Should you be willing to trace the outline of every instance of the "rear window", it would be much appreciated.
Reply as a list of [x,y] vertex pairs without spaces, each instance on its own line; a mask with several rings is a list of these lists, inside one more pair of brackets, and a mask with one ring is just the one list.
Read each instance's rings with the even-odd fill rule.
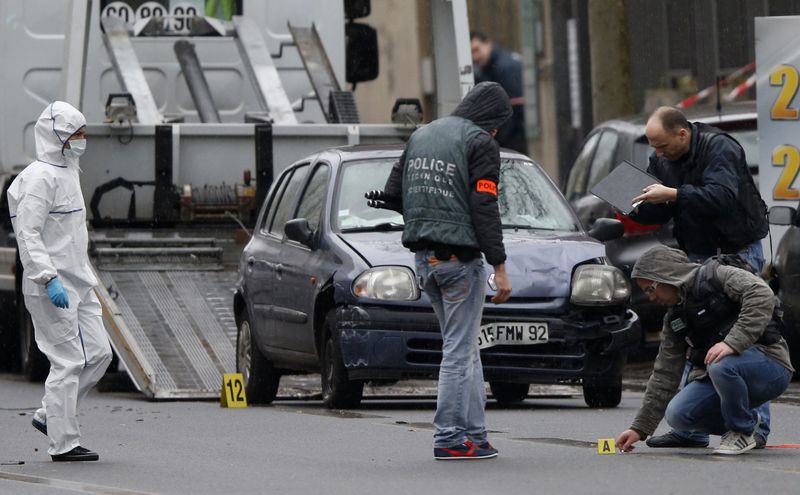
[[741,144],[745,152],[748,165],[757,165],[759,157],[758,131],[754,129],[750,130],[729,131],[729,134]]

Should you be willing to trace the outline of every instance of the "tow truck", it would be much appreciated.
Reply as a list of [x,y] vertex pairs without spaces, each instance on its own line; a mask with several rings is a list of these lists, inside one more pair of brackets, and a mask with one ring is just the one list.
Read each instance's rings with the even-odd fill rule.
[[[0,101],[0,220],[6,233],[0,249],[0,292],[4,325],[0,330],[0,363],[35,380],[45,379],[49,365],[35,345],[33,328],[21,294],[22,271],[10,223],[5,192],[13,177],[35,158],[33,126],[41,110],[53,100],[64,100],[81,109],[87,117],[88,150],[81,160],[81,184],[90,213],[90,254],[100,285],[96,290],[102,303],[104,320],[117,359],[140,391],[149,399],[218,398],[223,374],[234,372],[236,331],[232,303],[238,257],[273,178],[296,159],[320,149],[338,145],[403,142],[414,129],[421,111],[418,102],[398,101],[398,124],[360,124],[354,96],[343,85],[373,79],[377,74],[377,33],[370,26],[355,21],[370,14],[369,0],[247,0],[211,2],[200,0],[38,0],[4,0],[0,5],[0,43],[4,48]],[[473,84],[465,0],[431,0],[437,114],[449,112]]]

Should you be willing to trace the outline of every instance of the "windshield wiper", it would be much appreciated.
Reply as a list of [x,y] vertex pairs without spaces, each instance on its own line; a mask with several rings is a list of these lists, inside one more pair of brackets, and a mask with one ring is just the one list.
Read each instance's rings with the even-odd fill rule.
[[373,226],[359,227],[345,228],[341,229],[341,233],[361,232],[384,231],[402,231],[405,225],[395,222],[382,222],[384,223],[379,223]]
[[555,231],[559,229],[554,228],[544,227],[539,227],[530,225],[506,224],[502,224],[501,228],[504,229],[527,230]]

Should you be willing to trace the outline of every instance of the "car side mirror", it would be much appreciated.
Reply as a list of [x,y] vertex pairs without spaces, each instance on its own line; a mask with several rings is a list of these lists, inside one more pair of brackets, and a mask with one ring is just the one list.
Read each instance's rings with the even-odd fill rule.
[[772,206],[768,212],[768,223],[774,225],[794,225],[797,217],[797,212],[795,208],[787,206]]
[[309,225],[308,220],[304,218],[296,218],[286,222],[284,229],[285,234],[289,239],[305,245],[313,248],[312,243],[314,236],[314,232]]
[[624,226],[620,220],[608,218],[598,218],[593,224],[590,230],[588,231],[588,235],[602,242],[617,239],[624,235]]

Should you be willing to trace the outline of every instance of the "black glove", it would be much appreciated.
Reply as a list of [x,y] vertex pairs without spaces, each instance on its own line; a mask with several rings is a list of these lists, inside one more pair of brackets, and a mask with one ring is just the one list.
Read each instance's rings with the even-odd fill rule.
[[402,213],[402,204],[397,198],[388,196],[383,190],[372,190],[365,193],[365,197],[367,200],[367,206],[380,209],[386,209],[396,211]]

